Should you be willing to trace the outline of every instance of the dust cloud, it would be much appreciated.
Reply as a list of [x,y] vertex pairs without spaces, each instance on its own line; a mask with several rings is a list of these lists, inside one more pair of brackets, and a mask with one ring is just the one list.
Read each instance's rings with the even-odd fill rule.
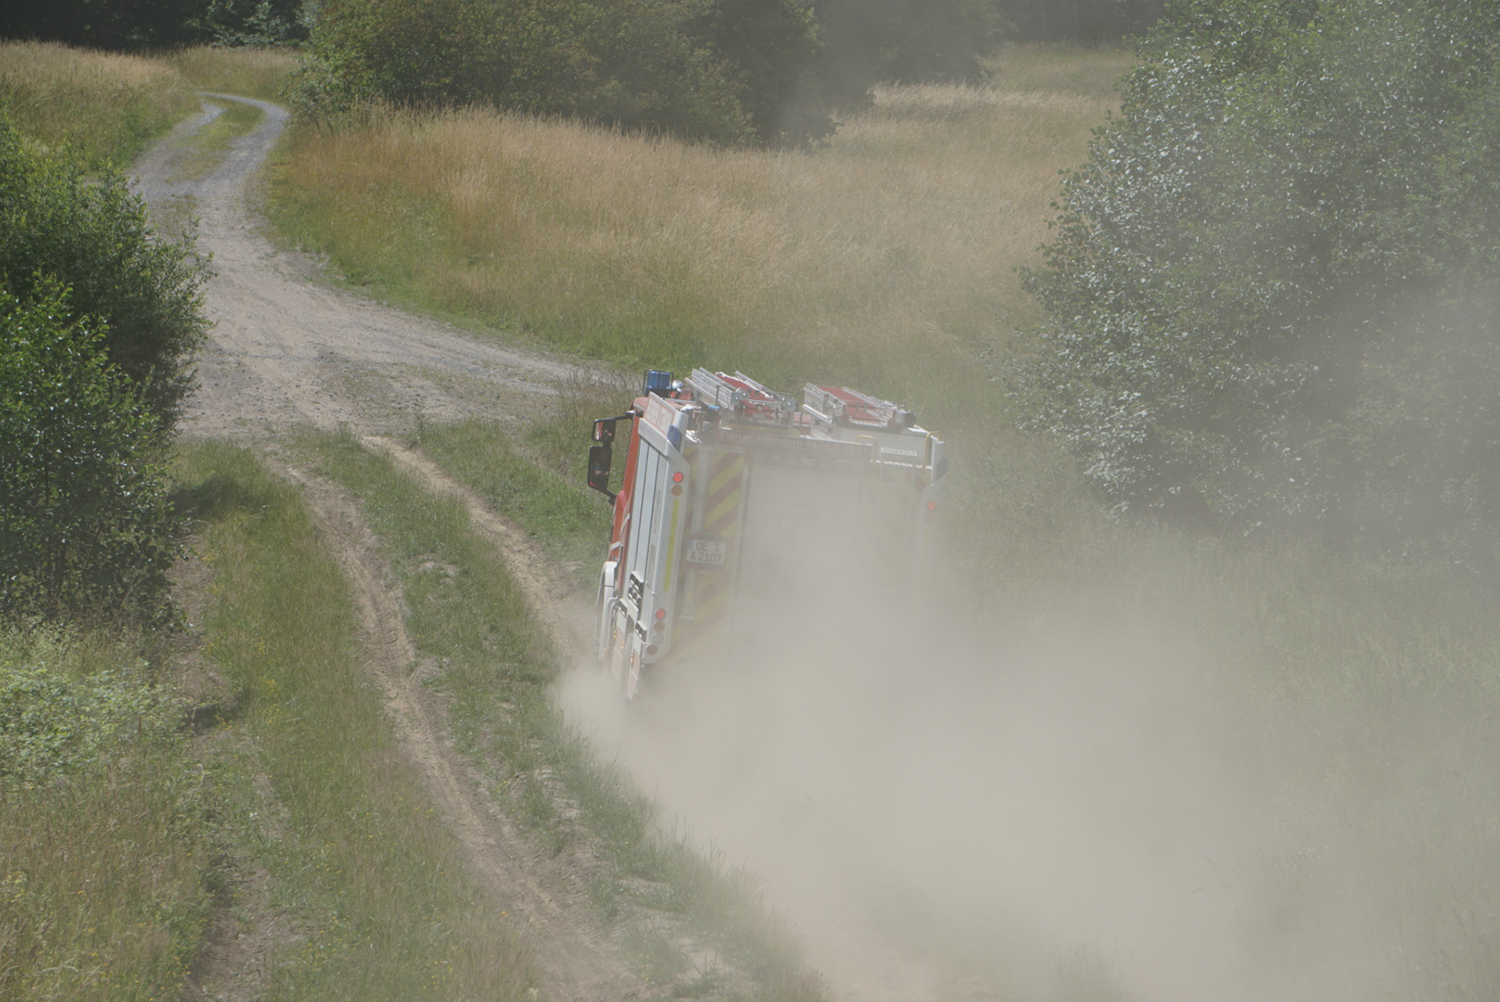
[[1423,801],[1422,787],[1464,751],[1438,748],[1425,726],[1356,745],[1384,749],[1383,762],[1326,753],[1354,732],[1370,735],[1358,713],[1308,726],[1234,674],[1204,670],[1206,653],[1174,611],[1139,601],[1113,623],[1062,605],[1039,611],[1033,628],[1005,637],[846,588],[800,589],[797,600],[741,614],[736,656],[651,678],[646,697],[626,707],[592,668],[574,673],[561,694],[570,717],[658,803],[664,820],[764,878],[765,896],[807,943],[809,962],[828,976],[833,998],[872,1000],[1015,999],[1053,1002],[1301,999],[1334,1002],[1385,996],[1463,998],[1458,971],[1435,975],[1421,966],[1483,938],[1494,920],[1453,921],[1453,885],[1487,869],[1477,859],[1496,848],[1493,819],[1452,789]]

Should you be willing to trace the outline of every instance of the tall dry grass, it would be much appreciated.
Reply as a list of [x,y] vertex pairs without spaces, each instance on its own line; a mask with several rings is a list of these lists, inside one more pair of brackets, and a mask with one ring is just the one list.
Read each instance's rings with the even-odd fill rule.
[[194,88],[207,91],[231,93],[266,100],[276,100],[286,79],[299,63],[299,56],[294,50],[262,47],[228,48],[208,46],[195,46],[167,54],[162,60],[175,69]]
[[72,142],[94,161],[128,162],[152,139],[198,105],[185,79],[171,66],[154,59],[71,48],[57,43],[10,41],[0,43],[0,101],[20,131],[50,147]]
[[519,325],[560,348],[632,363],[739,365],[775,382],[816,375],[862,382],[881,392],[920,399],[933,381],[975,380],[974,358],[999,354],[1013,326],[1033,316],[1014,272],[1043,238],[1057,167],[1082,159],[1087,133],[1109,106],[1109,96],[1024,94],[972,86],[881,87],[872,109],[849,118],[830,145],[809,154],[722,149],[475,109],[438,114],[372,109],[340,128],[301,130],[275,178],[277,221],[301,243],[327,253],[352,276],[385,284],[397,297],[492,322]]

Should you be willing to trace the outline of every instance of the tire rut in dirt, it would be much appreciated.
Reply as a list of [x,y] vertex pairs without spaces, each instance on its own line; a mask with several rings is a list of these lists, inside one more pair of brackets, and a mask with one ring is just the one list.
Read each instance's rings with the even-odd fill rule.
[[585,867],[565,856],[556,857],[524,835],[486,792],[478,771],[458,754],[445,737],[446,723],[441,697],[421,686],[416,645],[406,628],[404,606],[391,569],[379,553],[379,542],[360,514],[358,502],[329,481],[306,471],[280,466],[278,472],[300,486],[310,517],[353,586],[359,618],[359,641],[366,670],[382,689],[401,747],[419,773],[441,816],[459,841],[475,880],[512,914],[518,916],[525,945],[538,962],[544,998],[583,1002],[640,999],[644,989],[595,919],[583,893],[587,879],[575,879]]

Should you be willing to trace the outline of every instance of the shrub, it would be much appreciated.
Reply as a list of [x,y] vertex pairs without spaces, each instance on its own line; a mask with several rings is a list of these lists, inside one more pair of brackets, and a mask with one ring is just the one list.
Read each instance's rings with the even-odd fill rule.
[[315,116],[373,98],[402,105],[443,106],[484,103],[530,113],[558,115],[721,142],[796,141],[804,137],[780,113],[800,81],[803,67],[815,50],[815,30],[806,0],[717,0],[711,3],[655,0],[329,0],[312,34],[312,52],[295,89],[299,110]]
[[124,176],[108,165],[90,173],[78,158],[33,151],[6,118],[0,115],[0,289],[23,302],[36,296],[38,276],[52,276],[72,289],[69,301],[76,314],[102,319],[108,332],[103,343],[111,362],[134,382],[160,433],[168,431],[191,384],[191,356],[206,336],[208,324],[202,313],[203,270],[186,247],[155,240],[142,201],[130,192]]
[[106,356],[104,327],[93,319],[72,320],[65,290],[53,280],[35,282],[36,298],[26,304],[0,290],[0,495],[0,613],[51,618],[116,618],[152,622],[165,615],[166,572],[176,554],[171,513],[158,466],[152,461],[157,435],[156,421],[139,390]]
[[990,54],[1000,42],[1001,24],[998,0],[815,0],[815,10],[823,46],[813,71],[824,97],[836,107],[865,104],[871,86],[882,82],[979,81],[986,75],[979,59]]
[[1302,523],[1343,539],[1370,533],[1395,544],[1468,536],[1500,515],[1494,485],[1500,474],[1500,412],[1492,392],[1500,366],[1500,225],[1497,202],[1500,7],[1439,0],[1413,2],[1198,0],[1183,4],[1143,46],[1140,66],[1127,78],[1121,115],[1097,133],[1088,162],[1065,179],[1055,238],[1027,282],[1049,314],[1020,382],[1034,402],[1033,422],[1065,439],[1095,483],[1122,509],[1160,511],[1241,533]]

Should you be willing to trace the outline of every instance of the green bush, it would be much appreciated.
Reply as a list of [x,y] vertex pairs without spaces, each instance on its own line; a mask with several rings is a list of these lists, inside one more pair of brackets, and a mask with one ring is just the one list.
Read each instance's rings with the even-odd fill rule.
[[77,316],[96,316],[108,326],[104,343],[111,361],[135,383],[160,432],[168,431],[191,384],[191,357],[206,336],[208,324],[202,312],[203,271],[187,248],[155,239],[142,201],[130,192],[125,177],[108,166],[89,172],[78,158],[33,151],[5,117],[0,114],[0,289],[23,301],[36,297],[38,276],[52,276],[72,289],[69,301]]
[[816,47],[814,26],[806,0],[719,0],[708,4],[679,0],[331,0],[321,12],[311,40],[311,53],[293,92],[300,111],[315,117],[371,98],[403,105],[440,106],[487,103],[531,113],[562,115],[632,128],[659,130],[726,143],[799,140],[778,112],[787,103]]
[[815,10],[823,46],[813,71],[821,91],[833,106],[857,105],[866,101],[870,86],[883,81],[981,80],[986,74],[979,60],[993,51],[1001,40],[1000,0],[815,0]]
[[1500,48],[1500,5],[1441,0],[1283,0],[1196,0],[1181,5],[1143,45],[1138,68],[1127,78],[1121,114],[1096,133],[1089,161],[1066,178],[1054,239],[1027,281],[1049,314],[1019,383],[1032,396],[1034,424],[1054,431],[1078,454],[1089,476],[1123,509],[1160,511],[1240,533],[1301,524],[1340,539],[1373,538],[1401,546],[1490,534],[1500,514],[1500,410],[1493,391],[1500,371]]
[[293,43],[306,38],[304,0],[52,0],[41,3],[11,3],[0,7],[0,38],[57,41],[72,45],[114,51],[147,52],[177,46],[212,42],[219,45],[272,45]]
[[0,496],[0,615],[157,620],[165,614],[166,572],[176,555],[172,515],[158,466],[152,461],[158,437],[156,421],[141,393],[105,355],[103,326],[92,320],[72,320],[65,290],[53,281],[39,281],[35,300],[24,303],[0,290]]

